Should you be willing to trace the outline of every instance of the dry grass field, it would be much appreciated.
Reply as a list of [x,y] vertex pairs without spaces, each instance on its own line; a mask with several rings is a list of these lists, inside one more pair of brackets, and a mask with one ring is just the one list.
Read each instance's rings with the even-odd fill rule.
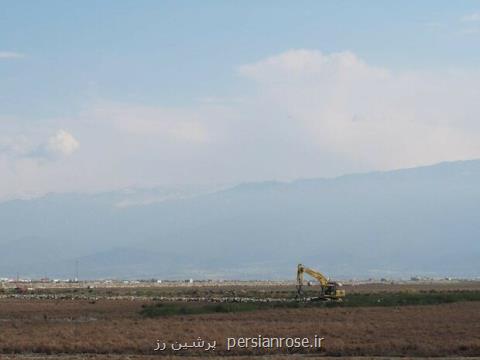
[[[0,302],[0,359],[33,359],[150,359],[175,355],[192,356],[218,356],[225,355],[248,356],[283,355],[334,357],[340,356],[361,357],[403,356],[414,357],[463,357],[480,356],[480,301],[459,302],[435,305],[374,307],[334,307],[277,308],[233,313],[192,314],[148,318],[140,315],[143,306],[154,302],[134,300],[115,300],[101,299],[94,302],[83,300],[42,300],[15,298],[2,298]],[[294,349],[282,348],[274,349],[238,348],[227,351],[225,342],[228,337],[255,337],[259,335],[266,337],[307,337],[312,338],[315,334],[325,338],[321,349],[310,348]],[[153,350],[158,339],[169,344],[176,342],[191,342],[200,337],[207,341],[217,341],[216,349],[207,353],[200,349],[186,349],[176,352],[167,348],[162,354]],[[388,288],[370,285],[360,285],[355,288],[359,293],[381,291],[419,291],[415,288]],[[427,286],[426,290],[445,291],[454,291],[451,285],[447,290],[442,286],[432,289]],[[471,285],[459,284],[457,289],[464,290]],[[287,291],[280,288],[273,291]]]
[[[0,355],[0,360],[84,360],[82,359],[91,360],[156,360],[160,356],[138,355],[99,355],[84,354],[80,355]],[[228,357],[229,360],[245,360],[249,359],[262,360],[284,360],[288,359],[299,360],[338,360],[339,357],[333,357],[322,355],[317,356],[315,355],[290,354],[285,355],[231,356]],[[454,360],[473,360],[480,359],[480,357],[430,357],[402,357],[402,359],[427,360]],[[359,357],[353,356],[340,357],[347,360],[383,360],[396,359],[399,357],[391,357],[363,356]],[[160,358],[164,360],[180,359],[185,360],[198,360],[199,356],[175,356],[167,355]],[[223,356],[210,356],[208,359],[214,360],[226,358]]]

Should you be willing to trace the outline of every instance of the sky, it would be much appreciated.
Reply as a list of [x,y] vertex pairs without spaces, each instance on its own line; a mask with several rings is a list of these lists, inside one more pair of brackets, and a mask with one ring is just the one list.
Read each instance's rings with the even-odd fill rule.
[[444,161],[480,158],[480,3],[476,1],[229,1],[7,1],[0,0],[0,200],[55,192],[90,192],[123,188],[188,184],[233,184],[242,182],[336,176],[349,173],[419,166]]

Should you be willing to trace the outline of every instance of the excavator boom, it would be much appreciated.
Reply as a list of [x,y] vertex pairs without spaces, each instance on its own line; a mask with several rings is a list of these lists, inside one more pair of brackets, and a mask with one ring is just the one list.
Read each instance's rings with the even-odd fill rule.
[[321,273],[317,271],[299,264],[297,268],[297,298],[301,297],[305,298],[303,290],[304,278],[304,273],[306,273],[319,282],[321,291],[320,296],[316,299],[323,300],[341,300],[341,298],[345,296],[345,290],[339,289],[341,286],[341,284],[331,281],[327,278]]

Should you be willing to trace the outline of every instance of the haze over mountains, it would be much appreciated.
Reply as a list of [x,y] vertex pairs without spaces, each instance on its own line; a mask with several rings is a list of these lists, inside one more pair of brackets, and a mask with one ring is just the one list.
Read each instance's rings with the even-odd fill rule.
[[79,264],[80,278],[151,278],[174,279],[187,278],[284,279],[293,278],[296,264],[302,262],[318,269],[335,278],[391,277],[396,278],[414,275],[475,277],[480,275],[480,160],[445,163],[424,167],[384,172],[349,175],[331,179],[300,180],[288,183],[272,182],[244,184],[227,189],[149,189],[91,194],[52,194],[36,199],[0,202],[0,276],[14,276],[17,272],[22,276],[72,278],[76,259]]

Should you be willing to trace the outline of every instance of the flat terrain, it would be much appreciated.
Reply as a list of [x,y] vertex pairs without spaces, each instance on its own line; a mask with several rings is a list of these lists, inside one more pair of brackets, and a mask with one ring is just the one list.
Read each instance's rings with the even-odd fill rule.
[[[84,297],[117,298],[121,297],[156,298],[163,297],[168,298],[183,297],[187,298],[208,297],[238,297],[269,298],[294,298],[296,293],[296,286],[293,282],[287,283],[265,282],[199,283],[192,284],[178,283],[173,284],[165,283],[159,284],[155,283],[125,284],[121,282],[109,284],[94,282],[70,283],[57,284],[53,283],[37,283],[21,285],[27,289],[32,289],[27,293],[35,297],[47,296]],[[410,281],[408,282],[353,283],[345,283],[344,288],[349,294],[364,293],[437,291],[441,292],[462,291],[480,291],[480,281]],[[13,291],[16,285],[14,282],[0,287],[0,298]],[[316,286],[309,287],[305,286],[306,295],[314,296],[319,291]]]
[[[58,299],[46,299],[31,297],[5,297],[0,299],[0,358],[31,359],[147,359],[174,355],[193,356],[234,355],[251,356],[272,355],[279,356],[289,354],[319,356],[383,357],[389,356],[430,357],[461,357],[480,356],[480,301],[463,301],[433,305],[334,307],[307,306],[298,308],[269,308],[229,313],[185,314],[154,317],[141,316],[142,310],[159,302],[134,296],[128,299],[114,297],[131,292],[145,293],[146,289],[116,289],[96,289],[96,300],[70,299],[62,295],[89,293],[84,289],[57,290]],[[272,349],[242,348],[226,349],[227,337],[255,337],[306,337],[311,339],[316,335],[325,338],[321,348],[290,349],[285,347]],[[267,297],[292,295],[292,286],[277,286],[271,287],[206,287],[158,288],[152,296],[169,293],[173,296],[195,296],[207,294],[241,294],[252,297],[253,293]],[[479,290],[478,282],[450,284],[412,284],[398,285],[380,284],[359,285],[346,290],[358,294],[402,292],[408,293],[423,292],[437,294]],[[163,352],[154,352],[158,340],[167,344],[195,341],[199,337],[208,342],[216,341],[216,350],[207,352],[203,349],[191,348],[174,351],[169,347]]]
[[[99,355],[83,354],[81,355],[8,355],[0,356],[1,360],[81,360],[85,359],[90,360],[154,360],[159,359],[159,355]],[[257,360],[283,360],[287,359],[312,360],[338,360],[339,356],[313,355],[290,354],[286,355],[258,355],[253,358]],[[480,357],[471,357],[402,357],[402,359],[429,360],[455,359],[456,360],[471,360],[480,359]],[[388,356],[342,356],[341,359],[350,360],[388,360],[393,358]],[[185,356],[165,355],[160,358],[165,359],[199,360],[199,356]],[[253,357],[248,355],[242,356],[238,356],[234,355],[227,358],[231,360],[247,360]],[[208,359],[224,359],[224,356],[209,356]],[[393,357],[394,359],[399,357]]]
[[[97,355],[83,354],[81,355],[0,355],[0,359],[5,360],[81,360],[85,359],[92,360],[155,360],[159,358],[158,356],[140,355],[129,355],[125,356],[119,355]],[[283,360],[287,359],[310,360],[338,360],[340,357],[333,357],[322,355],[318,356],[314,355],[291,354],[287,355],[259,355],[237,356],[229,356],[228,359],[233,360],[245,360],[249,359],[264,360]],[[406,357],[402,359],[429,360],[473,360],[480,359],[480,357]],[[398,357],[374,357],[370,356],[354,357],[347,356],[340,358],[347,360],[379,360],[398,359]],[[186,356],[164,355],[161,360],[177,359],[188,360],[198,360],[199,356]],[[224,359],[224,356],[211,356],[207,359]]]

